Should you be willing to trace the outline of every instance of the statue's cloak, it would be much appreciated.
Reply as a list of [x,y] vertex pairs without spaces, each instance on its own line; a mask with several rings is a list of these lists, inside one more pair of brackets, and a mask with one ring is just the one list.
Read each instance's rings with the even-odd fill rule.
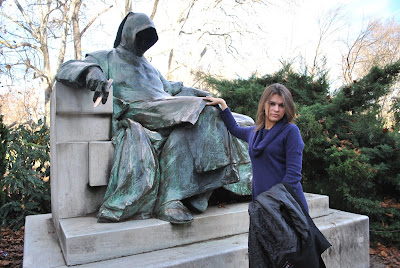
[[[112,125],[113,141],[115,145],[114,162],[104,203],[100,209],[98,216],[116,221],[131,217],[144,218],[151,216],[159,206],[172,200],[182,200],[205,194],[214,189],[237,182],[243,177],[241,183],[227,188],[239,194],[251,194],[251,179],[250,162],[247,151],[247,145],[230,135],[219,116],[219,108],[209,106],[199,97],[205,92],[192,88],[184,87],[181,82],[169,82],[149,63],[145,57],[136,55],[136,35],[145,33],[149,43],[145,46],[148,50],[158,39],[153,23],[146,15],[133,13],[124,20],[118,33],[114,49],[89,53],[83,61],[73,60],[63,64],[57,74],[57,81],[79,88],[85,87],[85,75],[90,67],[100,67],[107,79],[113,78],[113,112]],[[237,115],[238,122],[253,123],[250,118]]]

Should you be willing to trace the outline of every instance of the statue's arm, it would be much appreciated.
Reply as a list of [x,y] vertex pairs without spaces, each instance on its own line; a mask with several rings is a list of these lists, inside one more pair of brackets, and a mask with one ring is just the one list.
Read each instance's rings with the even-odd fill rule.
[[60,82],[69,86],[77,88],[87,88],[94,92],[93,102],[95,102],[98,97],[102,97],[102,104],[106,103],[108,97],[109,91],[109,85],[106,77],[103,71],[99,61],[96,57],[91,55],[87,55],[84,61],[78,60],[71,60],[66,62],[61,66],[56,75],[56,81]]
[[183,86],[180,93],[176,95],[179,96],[191,96],[204,97],[212,95],[209,92],[194,88],[190,87],[187,87]]
[[87,62],[79,60],[71,60],[62,64],[57,73],[55,79],[57,81],[72,87],[79,88],[86,87],[86,75],[88,72],[89,68],[98,68],[101,70],[100,66],[98,64],[91,62]]
[[207,92],[199,89],[188,87],[183,86],[183,82],[173,82],[166,80],[160,73],[159,75],[164,87],[164,91],[168,93],[173,96],[192,96],[203,97],[210,96],[210,93]]

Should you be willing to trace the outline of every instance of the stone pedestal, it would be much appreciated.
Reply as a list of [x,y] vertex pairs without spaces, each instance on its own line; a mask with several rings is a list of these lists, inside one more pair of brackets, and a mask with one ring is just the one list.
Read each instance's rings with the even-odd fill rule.
[[[93,92],[87,89],[76,89],[68,87],[60,83],[56,83],[51,98],[50,151],[51,155],[51,193],[52,217],[56,230],[60,233],[59,220],[87,215],[96,212],[102,203],[111,169],[114,148],[111,142],[111,121],[113,110],[112,96],[107,102],[96,107],[93,106]],[[110,97],[114,93],[110,90]]]
[[[64,267],[68,264],[80,267],[199,267],[248,267],[247,242],[249,219],[247,209],[248,203],[241,203],[218,207],[211,207],[203,214],[195,215],[193,223],[186,225],[175,225],[156,219],[141,220],[118,223],[97,223],[95,217],[80,217],[62,220],[60,223],[63,239],[58,240],[51,218],[51,214],[32,216],[27,217],[25,230],[24,267]],[[329,199],[325,196],[310,194],[305,194],[310,207],[310,212],[315,223],[332,245],[322,256],[327,267],[369,267],[369,230],[368,217],[360,215],[329,209],[328,205]]]
[[[194,216],[193,224],[175,225],[156,219],[129,221],[117,223],[98,223],[94,215],[102,203],[111,167],[114,147],[111,142],[111,130],[112,102],[110,98],[106,104],[94,108],[92,102],[93,93],[88,90],[73,89],[57,83],[52,95],[51,106],[51,170],[52,214],[30,216],[26,217],[23,267],[63,267],[74,265],[83,267],[248,267],[247,240],[249,224],[248,203],[233,204],[222,207],[209,207],[205,213]],[[329,197],[320,195],[306,194],[311,216],[317,225],[333,246],[325,252],[323,257],[328,267],[369,267],[369,244],[368,217],[329,209]]]

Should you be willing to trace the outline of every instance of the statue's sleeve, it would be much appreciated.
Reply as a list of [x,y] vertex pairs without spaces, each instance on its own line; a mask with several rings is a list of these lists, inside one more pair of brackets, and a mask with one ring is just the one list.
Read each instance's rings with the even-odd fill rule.
[[190,87],[185,87],[182,82],[177,82],[169,81],[166,79],[160,74],[160,79],[162,82],[164,86],[164,90],[168,93],[173,96],[194,96],[203,97],[211,95],[208,92],[198,89]]
[[204,97],[212,95],[209,92],[205,91],[195,88],[182,86],[181,91],[176,95],[179,96],[191,96]]
[[163,85],[164,91],[173,96],[174,96],[181,92],[182,90],[183,85],[182,82],[173,82],[169,81],[166,79],[159,73],[159,77]]
[[84,72],[90,67],[101,67],[97,64],[92,62],[83,61],[79,60],[71,60],[62,64],[57,73],[55,78],[56,80],[57,81],[67,85],[70,86],[78,88],[80,87],[84,87],[86,82],[85,81]]
[[86,55],[84,60],[71,60],[66,62],[62,64],[57,73],[55,79],[57,81],[70,86],[78,88],[86,86],[86,71],[91,67],[99,67],[107,76],[108,69],[107,62],[109,51],[105,50],[101,51],[94,52]]

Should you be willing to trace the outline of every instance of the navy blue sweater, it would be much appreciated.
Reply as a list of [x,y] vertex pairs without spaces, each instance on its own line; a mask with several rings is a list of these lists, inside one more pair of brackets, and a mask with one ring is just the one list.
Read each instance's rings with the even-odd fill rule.
[[261,193],[268,190],[276,184],[286,182],[291,186],[308,212],[308,206],[303,191],[301,183],[302,158],[304,145],[299,129],[295,124],[288,123],[285,116],[269,130],[265,129],[255,132],[255,126],[247,127],[240,127],[235,120],[229,108],[221,112],[222,119],[231,134],[249,143],[249,154],[252,164],[253,184],[252,188],[253,196],[253,200]]

